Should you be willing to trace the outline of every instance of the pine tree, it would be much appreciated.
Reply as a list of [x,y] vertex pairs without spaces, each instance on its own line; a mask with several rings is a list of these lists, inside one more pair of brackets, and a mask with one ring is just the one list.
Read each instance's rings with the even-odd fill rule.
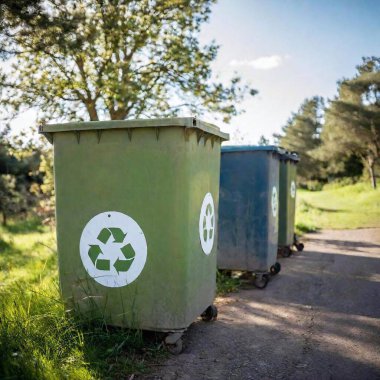
[[357,67],[357,74],[351,79],[344,79],[338,83],[338,95],[330,103],[326,111],[325,124],[321,137],[323,144],[319,152],[319,156],[325,160],[340,160],[353,155],[359,156],[367,168],[369,172],[373,188],[376,188],[375,164],[379,161],[380,155],[380,58],[374,57],[363,58],[363,63]]
[[320,164],[317,159],[313,157],[312,153],[320,144],[320,136],[322,125],[323,108],[324,103],[322,98],[316,96],[310,99],[305,99],[297,113],[294,113],[285,126],[282,128],[283,134],[279,136],[274,136],[278,139],[279,145],[289,151],[298,153],[300,157],[300,161],[298,165],[298,175],[303,181],[318,178]]

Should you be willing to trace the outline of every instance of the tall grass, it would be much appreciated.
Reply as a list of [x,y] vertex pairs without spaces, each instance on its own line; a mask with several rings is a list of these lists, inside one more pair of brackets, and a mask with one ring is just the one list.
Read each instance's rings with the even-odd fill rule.
[[81,319],[67,313],[60,297],[57,275],[57,260],[54,243],[54,233],[45,227],[31,223],[14,223],[6,229],[0,228],[0,379],[106,379],[123,378],[132,373],[140,373],[147,370],[146,362],[165,354],[159,350],[159,338],[154,334],[143,334],[139,331],[107,327],[102,319],[91,321]]

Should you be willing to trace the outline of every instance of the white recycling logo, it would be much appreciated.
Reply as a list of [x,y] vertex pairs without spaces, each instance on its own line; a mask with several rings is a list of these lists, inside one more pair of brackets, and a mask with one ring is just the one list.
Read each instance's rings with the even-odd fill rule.
[[271,203],[272,209],[273,218],[274,217],[276,218],[278,210],[278,196],[277,189],[274,185],[272,189]]
[[211,253],[213,246],[215,235],[215,221],[216,223],[215,215],[215,211],[213,199],[211,193],[207,193],[204,198],[201,209],[199,220],[199,235],[202,249],[205,254],[208,255]]
[[296,185],[294,179],[291,183],[290,192],[292,198],[295,198],[296,192]]
[[147,243],[143,232],[137,222],[127,215],[116,211],[110,211],[101,213],[92,218],[86,225],[82,232],[80,243],[80,255],[84,266],[89,275],[97,282],[102,285],[108,287],[119,287],[128,285],[138,278],[144,267],[147,257]]

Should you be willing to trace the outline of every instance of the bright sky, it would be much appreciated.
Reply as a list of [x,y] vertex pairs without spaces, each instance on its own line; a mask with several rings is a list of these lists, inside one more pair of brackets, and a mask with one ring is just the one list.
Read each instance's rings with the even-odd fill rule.
[[236,72],[258,90],[259,94],[243,103],[246,113],[233,119],[230,126],[222,126],[224,130],[233,134],[232,130],[238,128],[246,143],[257,143],[261,134],[271,138],[273,133],[278,133],[292,113],[297,111],[304,98],[316,95],[331,98],[336,94],[336,81],[344,77],[352,77],[355,73],[355,66],[361,63],[361,56],[380,56],[380,0],[220,0],[213,8],[209,24],[204,27],[202,34],[202,43],[215,39],[221,46],[219,55],[214,67],[222,79],[228,79]]
[[[210,22],[202,28],[201,43],[206,43],[214,39],[221,45],[220,52],[213,68],[223,81],[228,80],[236,72],[246,81],[259,91],[258,95],[244,102],[242,106],[247,112],[233,119],[230,126],[219,124],[223,130],[231,133],[233,139],[238,140],[233,131],[239,130],[240,139],[244,136],[244,143],[257,143],[261,135],[271,138],[274,133],[279,133],[291,114],[297,110],[304,99],[316,95],[332,98],[336,92],[336,80],[354,75],[356,65],[360,63],[362,56],[380,55],[380,0],[220,0],[213,8]],[[29,127],[33,124],[34,112],[29,112],[13,124],[14,128]]]

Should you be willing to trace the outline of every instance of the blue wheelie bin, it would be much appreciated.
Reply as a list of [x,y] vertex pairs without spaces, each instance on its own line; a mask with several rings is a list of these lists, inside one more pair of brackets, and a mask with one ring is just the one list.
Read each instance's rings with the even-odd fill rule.
[[254,285],[259,288],[265,288],[271,275],[277,274],[281,268],[277,260],[278,236],[278,198],[279,176],[279,160],[283,152],[280,148],[273,146],[223,146],[221,156],[220,195],[219,212],[219,231],[217,261],[218,269],[229,271],[243,271],[253,273]]

